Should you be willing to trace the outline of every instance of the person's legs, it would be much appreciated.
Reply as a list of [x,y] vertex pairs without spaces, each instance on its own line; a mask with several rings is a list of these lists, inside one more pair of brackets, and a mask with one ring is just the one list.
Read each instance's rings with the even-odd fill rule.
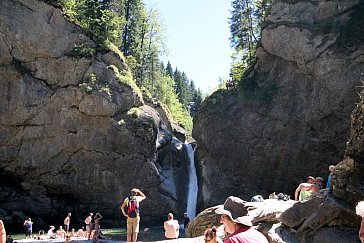
[[90,234],[90,228],[89,224],[86,224],[86,237],[84,237],[88,239]]
[[133,224],[133,241],[136,242],[137,240],[138,235],[139,231],[139,226],[140,218],[139,216],[135,218]]
[[133,231],[133,227],[132,223],[131,218],[128,217],[127,220],[127,242],[131,242],[131,236]]

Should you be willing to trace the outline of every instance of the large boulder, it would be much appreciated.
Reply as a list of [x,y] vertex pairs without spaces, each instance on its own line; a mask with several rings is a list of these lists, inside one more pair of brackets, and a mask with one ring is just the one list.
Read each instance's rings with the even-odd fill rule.
[[360,219],[356,216],[352,206],[341,200],[334,197],[326,190],[314,195],[307,201],[297,203],[292,207],[283,212],[280,218],[282,224],[289,227],[291,232],[293,231],[300,242],[333,242],[335,238],[341,242],[354,242],[357,238],[357,234],[352,234],[360,224]]

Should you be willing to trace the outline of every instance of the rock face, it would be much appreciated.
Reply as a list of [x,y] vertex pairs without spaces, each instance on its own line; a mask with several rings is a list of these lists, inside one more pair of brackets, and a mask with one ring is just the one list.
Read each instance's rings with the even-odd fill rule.
[[230,91],[222,90],[216,92],[204,101],[194,121],[193,137],[197,140],[197,159],[199,164],[200,188],[199,206],[203,208],[222,203],[230,195],[248,199],[257,194],[262,194],[266,199],[272,191],[282,192],[293,195],[294,188],[309,175],[327,178],[329,165],[338,163],[342,159],[350,133],[350,115],[359,99],[357,87],[361,85],[364,62],[364,45],[363,34],[364,24],[362,19],[363,5],[357,1],[280,1],[272,6],[263,28],[261,43],[257,48],[257,60],[254,66],[240,83],[240,87]]
[[[45,221],[53,224],[63,219],[68,212],[72,212],[73,223],[82,222],[90,211],[101,212],[104,217],[103,221],[110,220],[122,222],[119,206],[133,187],[139,188],[147,195],[147,200],[142,203],[142,214],[145,222],[162,220],[169,211],[182,213],[185,209],[186,198],[186,167],[185,163],[186,153],[182,142],[174,138],[172,130],[167,127],[166,114],[158,113],[156,109],[162,111],[157,104],[145,104],[139,91],[128,82],[131,78],[121,72],[127,72],[127,67],[122,58],[112,51],[99,51],[86,56],[85,52],[95,50],[96,44],[91,40],[76,26],[65,19],[60,10],[42,1],[32,0],[1,0],[0,5],[0,83],[1,87],[0,102],[0,214],[7,224],[22,222],[25,216],[30,216],[39,224]],[[76,52],[76,47],[83,52]]]
[[347,201],[352,204],[354,204],[358,201],[364,200],[364,152],[363,148],[364,140],[364,132],[363,128],[364,122],[364,101],[363,99],[364,91],[361,91],[360,96],[360,101],[354,110],[351,116],[351,133],[350,138],[347,144],[347,148],[345,152],[345,157],[335,168],[333,176],[333,194],[337,197]]

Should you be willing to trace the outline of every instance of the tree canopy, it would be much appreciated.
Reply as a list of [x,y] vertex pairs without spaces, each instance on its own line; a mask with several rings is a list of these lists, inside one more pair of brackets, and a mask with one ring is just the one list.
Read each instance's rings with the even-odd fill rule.
[[261,37],[261,28],[267,11],[270,6],[275,0],[232,0],[231,4],[232,8],[229,20],[231,37],[230,38],[231,45],[234,50],[234,52],[232,56],[233,60],[231,68],[231,74],[235,80],[241,80],[243,73],[255,60],[255,49]]

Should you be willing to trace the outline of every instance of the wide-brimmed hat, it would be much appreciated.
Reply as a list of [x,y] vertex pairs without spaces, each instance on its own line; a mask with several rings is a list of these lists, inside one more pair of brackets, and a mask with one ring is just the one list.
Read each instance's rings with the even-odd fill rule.
[[248,214],[248,206],[246,205],[246,201],[243,200],[237,197],[231,196],[226,199],[224,205],[222,205],[217,209],[215,211],[216,214],[221,214],[228,215],[235,223],[239,223],[248,226],[252,226],[252,219]]

